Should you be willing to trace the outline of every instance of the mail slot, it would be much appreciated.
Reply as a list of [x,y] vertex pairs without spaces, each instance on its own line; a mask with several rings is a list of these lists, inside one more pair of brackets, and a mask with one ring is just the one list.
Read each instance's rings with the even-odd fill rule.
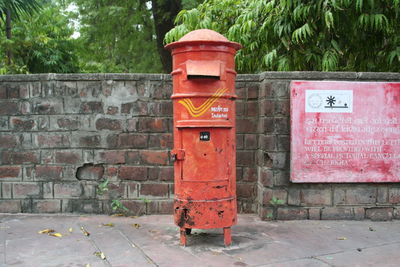
[[231,244],[231,226],[237,223],[236,182],[235,99],[235,79],[236,75],[234,57],[241,45],[230,41],[217,32],[205,29],[191,31],[178,41],[167,45],[166,49],[171,50],[173,61],[173,70],[171,74],[173,81],[173,94],[171,98],[173,102],[174,136],[174,148],[171,152],[174,160],[174,179],[175,183],[174,216],[175,223],[180,227],[180,245],[186,245],[187,241],[186,235],[194,228],[200,229],[223,228],[224,242],[227,246]]

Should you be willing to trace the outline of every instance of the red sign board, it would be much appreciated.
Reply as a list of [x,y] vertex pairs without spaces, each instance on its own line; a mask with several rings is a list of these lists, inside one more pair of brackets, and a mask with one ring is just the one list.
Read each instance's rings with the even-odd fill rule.
[[400,83],[378,82],[294,81],[291,85],[291,182],[324,183],[383,182],[400,182]]

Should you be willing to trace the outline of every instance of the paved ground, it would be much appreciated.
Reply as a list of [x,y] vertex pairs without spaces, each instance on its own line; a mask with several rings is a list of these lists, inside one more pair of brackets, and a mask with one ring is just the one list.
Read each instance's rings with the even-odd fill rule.
[[[178,229],[174,226],[172,217],[167,215],[146,216],[135,218],[100,216],[46,215],[18,215],[0,214],[0,266],[90,266],[152,266],[223,266],[390,266],[400,266],[400,221],[385,222],[357,221],[302,221],[268,222],[260,221],[255,215],[240,215],[238,225],[233,228],[233,245],[227,249],[223,245],[222,229],[208,230],[194,230],[188,241],[188,247],[180,247]],[[37,232],[49,228],[62,234],[62,237],[55,237]],[[86,237],[79,228],[87,229],[90,235]],[[94,254],[101,251],[105,256],[104,260]],[[102,224],[113,224],[113,226],[106,226]]]

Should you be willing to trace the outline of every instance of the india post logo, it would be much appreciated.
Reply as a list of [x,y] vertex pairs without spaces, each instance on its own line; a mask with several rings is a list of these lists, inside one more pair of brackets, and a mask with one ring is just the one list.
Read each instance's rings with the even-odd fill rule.
[[221,88],[222,89],[219,89],[210,97],[199,106],[195,107],[191,100],[192,99],[187,98],[181,99],[178,103],[182,104],[186,109],[192,117],[198,117],[203,115],[220,97],[224,95],[224,93],[229,89],[225,89]]

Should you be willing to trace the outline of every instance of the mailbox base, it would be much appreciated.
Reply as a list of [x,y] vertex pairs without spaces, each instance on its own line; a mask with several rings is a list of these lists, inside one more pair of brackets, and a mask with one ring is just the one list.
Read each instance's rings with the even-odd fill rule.
[[[180,245],[182,246],[186,246],[187,244],[187,235],[191,233],[191,228],[180,228]],[[224,239],[224,243],[226,247],[230,246],[232,244],[231,231],[231,227],[224,227],[223,229]]]

